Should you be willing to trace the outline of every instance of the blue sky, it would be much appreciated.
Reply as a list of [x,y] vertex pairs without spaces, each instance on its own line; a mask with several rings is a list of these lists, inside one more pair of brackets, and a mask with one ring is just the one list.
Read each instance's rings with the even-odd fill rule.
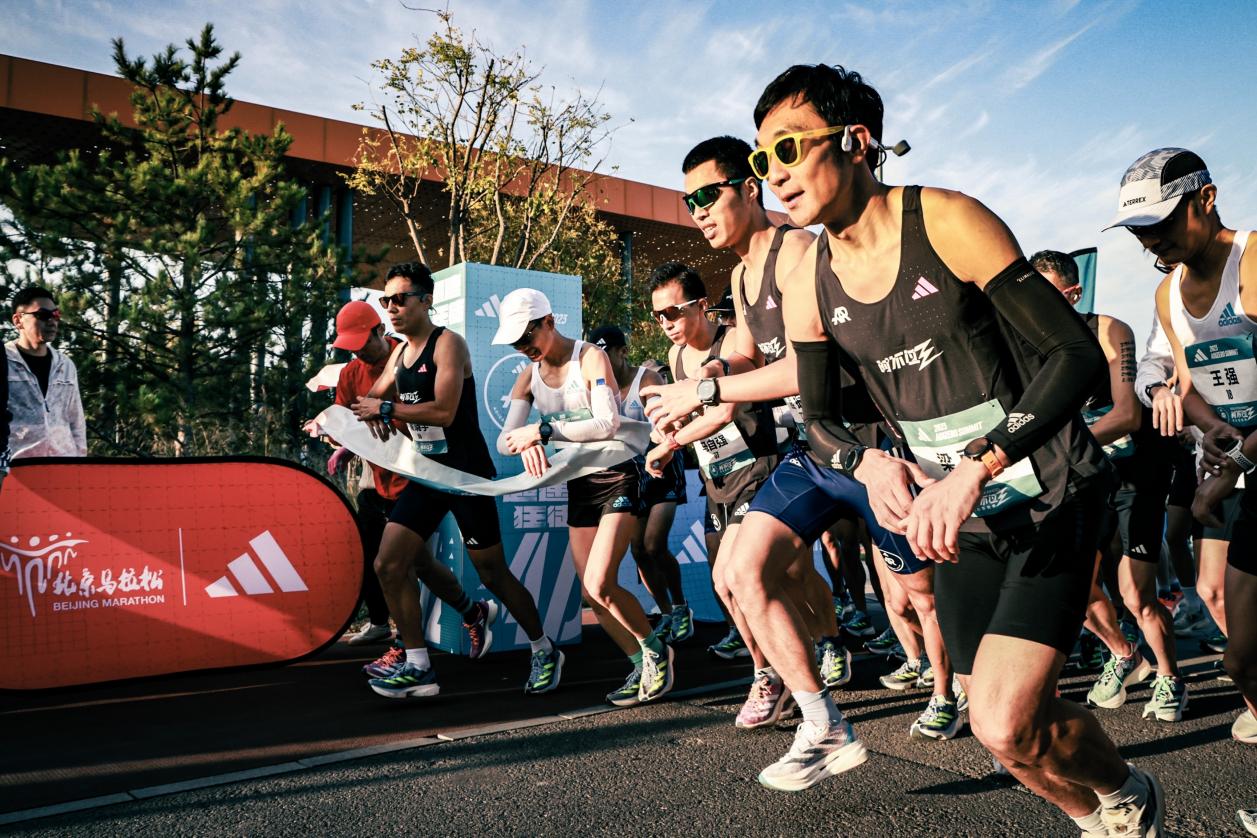
[[[1129,321],[1141,342],[1151,322],[1152,294],[1158,276],[1132,236],[1120,230],[1100,234],[1116,207],[1117,185],[1126,166],[1146,150],[1169,145],[1187,146],[1204,156],[1219,186],[1219,209],[1229,226],[1257,225],[1257,163],[1251,150],[1257,122],[1250,85],[1257,76],[1257,3],[1240,0],[1202,3],[1074,0],[935,2],[649,2],[449,0],[456,23],[502,51],[522,48],[557,88],[598,89],[618,125],[607,160],[622,177],[679,188],[679,161],[694,142],[719,133],[753,136],[752,108],[765,83],[791,63],[841,63],[860,72],[878,88],[887,104],[886,140],[909,139],[914,151],[887,165],[887,182],[928,184],[962,190],[982,200],[1008,222],[1025,250],[1100,247],[1097,309]],[[361,120],[350,105],[368,98],[369,61],[395,55],[431,30],[434,18],[390,0],[226,3],[77,0],[0,0],[0,52],[111,73],[109,38],[122,35],[130,51],[147,54],[194,34],[206,20],[214,22],[223,45],[244,55],[228,89],[237,98],[341,119]]]

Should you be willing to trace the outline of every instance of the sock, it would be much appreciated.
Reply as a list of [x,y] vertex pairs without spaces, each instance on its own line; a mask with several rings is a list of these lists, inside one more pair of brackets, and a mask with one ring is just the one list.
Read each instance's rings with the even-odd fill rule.
[[1105,828],[1100,816],[1103,808],[1102,806],[1089,814],[1081,817],[1070,817],[1085,834],[1104,834]]
[[531,651],[534,653],[540,651],[550,655],[553,651],[553,644],[547,636],[543,635],[539,640],[530,640]]
[[829,693],[823,690],[819,692],[797,692],[793,694],[796,702],[805,720],[825,725],[838,723],[842,721],[842,716]]
[[652,633],[645,638],[639,641],[643,651],[648,650],[657,655],[662,655],[664,651],[664,644],[656,635]]
[[410,648],[406,649],[406,659],[408,663],[419,669],[430,669],[430,660],[428,648]]
[[1142,803],[1146,800],[1149,792],[1148,786],[1142,778],[1138,776],[1135,770],[1131,767],[1128,776],[1122,786],[1114,792],[1107,794],[1097,794],[1103,808],[1112,808],[1119,805],[1130,802]]
[[472,601],[468,594],[464,591],[458,600],[449,603],[449,605],[461,614],[465,623],[470,623],[475,621],[479,616],[479,610],[476,603]]
[[640,650],[628,656],[630,661],[634,666],[635,668],[640,669],[642,665],[643,651]]
[[761,676],[765,676],[774,681],[779,681],[780,679],[774,668],[771,665],[754,671],[754,677],[757,678]]

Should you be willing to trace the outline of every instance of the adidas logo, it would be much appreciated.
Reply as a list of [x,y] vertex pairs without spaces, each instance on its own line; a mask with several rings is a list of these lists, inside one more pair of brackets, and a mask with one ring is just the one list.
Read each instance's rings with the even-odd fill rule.
[[1205,353],[1201,349],[1197,349],[1193,357],[1193,360],[1199,363],[1203,363],[1209,360]]
[[1218,322],[1218,326],[1224,326],[1239,325],[1242,321],[1236,314],[1234,310],[1233,304],[1228,302],[1225,306]]
[[428,372],[428,371],[427,367],[425,362],[416,372],[419,373],[424,373]]
[[768,295],[765,307],[768,311],[774,309],[778,307],[778,305],[772,297]]
[[498,318],[500,309],[500,297],[494,294],[475,311],[475,316],[480,317]]
[[[267,578],[258,567],[248,552],[228,563],[227,567],[230,572],[204,588],[210,598],[234,597],[240,595],[232,583],[232,577],[248,596],[270,594],[275,592]],[[265,531],[249,541],[253,552],[282,592],[299,592],[308,590],[305,583],[270,532]]]
[[1130,551],[1131,555],[1147,555],[1148,551],[1144,545],[1136,545],[1132,547],[1131,546]]
[[937,293],[939,289],[932,284],[923,276],[919,276],[912,297],[913,300],[921,299],[927,296]]
[[1009,433],[1014,433],[1036,418],[1033,413],[1009,413],[1007,425]]

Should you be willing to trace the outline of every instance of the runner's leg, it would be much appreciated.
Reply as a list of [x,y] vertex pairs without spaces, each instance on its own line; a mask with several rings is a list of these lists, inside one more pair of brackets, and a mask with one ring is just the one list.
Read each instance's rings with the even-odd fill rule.
[[593,595],[587,584],[589,559],[599,527],[573,527],[569,526],[569,541],[573,562],[584,593],[584,598],[597,618],[600,625],[626,656],[631,658],[640,652],[639,644],[633,634],[615,617],[601,600]]
[[1216,539],[1202,539],[1199,548],[1200,553],[1197,580],[1197,593],[1222,634],[1229,637],[1225,600],[1226,560],[1229,542]]

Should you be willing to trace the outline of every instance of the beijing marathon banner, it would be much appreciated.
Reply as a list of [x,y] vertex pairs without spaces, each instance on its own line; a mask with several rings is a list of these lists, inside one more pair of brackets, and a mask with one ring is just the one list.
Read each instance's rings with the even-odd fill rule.
[[257,458],[154,460],[56,459],[16,462],[0,490],[0,623],[3,627],[0,689],[38,689],[191,671],[292,661],[318,650],[336,639],[352,617],[360,592],[363,557],[360,537],[351,508],[331,485],[313,473],[286,461]]

